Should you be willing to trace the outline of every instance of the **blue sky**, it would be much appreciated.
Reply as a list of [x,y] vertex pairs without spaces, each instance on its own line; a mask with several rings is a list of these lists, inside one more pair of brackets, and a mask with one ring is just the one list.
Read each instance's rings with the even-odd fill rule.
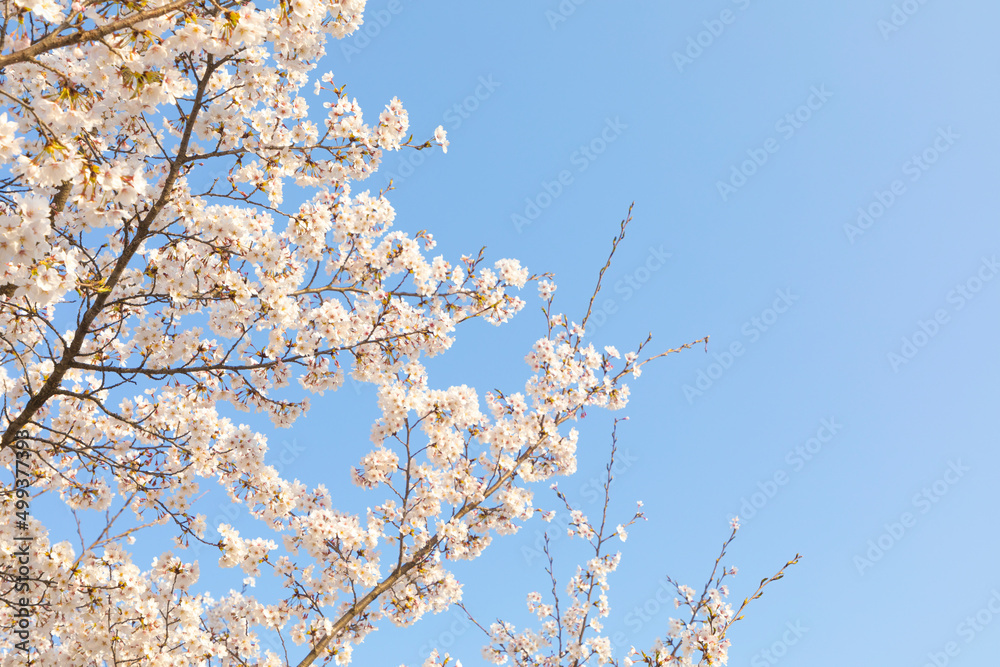
[[[810,3],[715,0],[703,3],[601,3],[596,0],[450,4],[370,0],[363,33],[329,46],[325,65],[373,118],[394,95],[403,100],[417,139],[429,138],[439,123],[449,131],[450,150],[391,155],[365,186],[377,191],[393,176],[397,229],[431,231],[450,260],[486,245],[489,258],[517,257],[533,271],[556,273],[558,307],[579,320],[621,220],[634,200],[634,220],[609,272],[590,339],[631,350],[652,331],[656,350],[711,336],[710,343],[645,368],[618,434],[621,456],[611,512],[626,519],[641,498],[649,521],[631,529],[613,585],[608,631],[643,649],[664,632],[670,613],[655,597],[664,575],[701,587],[735,514],[745,524],[726,562],[741,569],[731,588],[738,602],[798,551],[804,559],[766,593],[731,634],[730,666],[878,664],[987,665],[1000,648],[1000,584],[994,512],[1000,365],[997,343],[1000,280],[998,80],[1000,5],[972,0]],[[375,502],[349,487],[349,469],[364,453],[375,408],[370,390],[348,386],[313,402],[313,412],[288,432],[256,419],[283,474],[328,486],[360,509]],[[527,309],[505,328],[473,323],[446,356],[431,361],[431,384],[520,390],[529,371],[522,358],[543,330],[532,288]],[[466,603],[481,621],[529,622],[523,596],[549,587],[534,545],[546,524],[532,523],[470,565],[460,563]],[[355,664],[419,664],[431,639],[469,665],[480,664],[481,636],[457,615],[448,612],[409,629],[380,631],[355,650]],[[593,411],[581,424],[581,472],[560,486],[589,515],[599,514],[591,490],[607,459],[613,415]],[[563,583],[582,554],[563,535],[553,542]],[[556,499],[542,487],[535,504],[556,507]]]
[[[710,334],[710,346],[665,359],[636,380],[619,441],[633,461],[617,476],[614,507],[624,518],[641,498],[650,520],[632,530],[614,586],[611,629],[641,647],[664,629],[671,611],[663,608],[638,630],[625,617],[649,602],[663,574],[700,586],[735,513],[745,517],[729,561],[741,567],[732,592],[739,599],[798,551],[804,557],[734,629],[730,665],[841,665],[845,657],[870,664],[984,664],[1000,650],[1000,621],[988,608],[1000,578],[992,566],[997,544],[994,515],[1000,361],[996,340],[1000,300],[998,208],[998,5],[981,1],[804,3],[718,0],[704,3],[398,3],[370,1],[366,29],[375,37],[356,36],[330,48],[329,68],[371,114],[395,94],[405,103],[418,139],[444,124],[452,143],[448,153],[389,156],[382,171],[394,175],[397,226],[435,232],[441,252],[452,257],[486,245],[490,257],[517,256],[533,271],[553,271],[560,286],[557,304],[571,314],[581,314],[619,222],[634,200],[634,221],[605,282],[609,307],[592,340],[629,349],[649,332],[663,350]],[[543,322],[528,309],[505,329],[472,328],[433,369],[432,382],[519,387],[528,368],[519,363]],[[469,568],[465,599],[484,622],[502,614],[524,623],[523,595],[545,584],[540,560],[527,557],[538,527],[530,526]],[[355,655],[382,664],[417,663],[423,641],[443,638],[466,664],[478,664],[479,636],[448,613],[403,632],[373,636]],[[586,512],[598,511],[585,488],[607,459],[611,415],[591,413],[582,425],[580,478],[561,485]],[[323,427],[315,415],[294,429],[305,437]],[[556,550],[568,572],[576,552]],[[388,175],[375,174],[372,188],[388,183]]]

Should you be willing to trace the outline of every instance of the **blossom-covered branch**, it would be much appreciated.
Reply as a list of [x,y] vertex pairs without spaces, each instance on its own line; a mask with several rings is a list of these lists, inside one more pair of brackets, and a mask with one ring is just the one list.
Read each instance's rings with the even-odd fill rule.
[[[449,146],[443,128],[425,130],[426,141],[414,140],[402,101],[390,99],[373,123],[330,73],[312,76],[329,40],[350,35],[363,21],[364,0],[278,0],[270,5],[212,0],[116,2],[13,0],[4,4],[0,43],[0,412],[0,463],[13,471],[21,457],[31,457],[31,496],[58,499],[76,519],[76,532],[26,516],[22,527],[0,526],[0,628],[14,629],[20,599],[32,600],[35,660],[51,665],[308,665],[318,661],[350,662],[351,648],[385,621],[405,626],[460,600],[462,590],[447,563],[478,557],[497,535],[512,534],[534,514],[532,485],[575,472],[578,434],[570,424],[591,408],[620,409],[630,396],[624,380],[652,359],[706,342],[707,338],[650,356],[647,339],[626,354],[584,342],[585,326],[553,310],[554,282],[511,259],[488,260],[483,250],[451,259],[436,254],[433,234],[398,230],[388,192],[360,189],[388,151]],[[267,437],[235,419],[241,410],[265,414],[279,428],[291,427],[309,411],[310,401],[288,385],[319,395],[340,389],[348,376],[374,387],[381,417],[371,427],[372,448],[353,468],[352,480],[372,494],[372,508],[359,515],[337,508],[329,488],[284,478],[267,459]],[[463,323],[480,319],[499,327],[525,307],[521,293],[532,282],[539,290],[547,325],[528,355],[524,387],[481,393],[466,386],[434,387],[423,360],[448,352]],[[216,598],[197,590],[201,568],[193,550],[247,576],[246,588]],[[213,489],[248,512],[248,526],[208,525],[202,498]],[[144,569],[133,562],[132,542],[148,534],[169,535],[173,545]],[[29,536],[36,548],[32,577],[21,591],[15,542]],[[253,580],[265,572],[279,580],[283,593],[272,600],[253,595]],[[603,570],[579,579],[586,601],[603,587]],[[20,659],[10,634],[0,639],[3,667]],[[28,501],[10,489],[0,500],[9,512]],[[262,635],[278,636],[284,656],[261,648]],[[627,216],[611,252],[625,236]]]

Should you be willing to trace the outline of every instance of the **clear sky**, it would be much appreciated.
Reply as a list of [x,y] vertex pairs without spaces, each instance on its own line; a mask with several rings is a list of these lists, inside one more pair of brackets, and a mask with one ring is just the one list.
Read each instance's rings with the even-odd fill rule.
[[[445,255],[487,247],[491,256],[516,256],[534,271],[554,271],[563,310],[581,313],[620,220],[635,200],[635,221],[608,276],[606,319],[591,337],[626,349],[650,332],[663,349],[710,334],[709,353],[691,350],[648,369],[636,383],[619,440],[635,460],[618,476],[614,507],[624,516],[643,499],[650,521],[632,530],[614,586],[611,629],[641,646],[664,629],[671,610],[662,608],[640,627],[626,614],[649,603],[663,574],[700,586],[735,513],[745,520],[730,560],[742,569],[732,589],[739,599],[798,551],[804,560],[770,590],[734,631],[730,665],[842,665],[846,656],[860,664],[934,664],[988,664],[1000,650],[995,558],[1000,380],[1000,273],[998,84],[1000,5],[979,0],[809,3],[716,0],[705,3],[570,2],[424,3],[402,0],[394,15],[381,0],[370,1],[365,36],[331,46],[330,69],[371,114],[395,94],[403,100],[418,138],[444,124],[452,143],[448,154],[390,156],[372,188],[395,176],[398,226],[435,232]],[[438,382],[518,387],[528,369],[519,363],[542,322],[527,309],[510,328],[469,330],[437,370]],[[510,609],[513,622],[525,622],[523,594],[545,584],[541,560],[530,557],[535,527],[498,544],[467,580],[467,604],[487,622]],[[481,637],[449,614],[392,637],[375,635],[355,655],[385,664],[416,663],[423,640],[458,635],[450,651],[476,665]],[[593,413],[583,427],[581,477],[561,484],[585,512],[599,509],[585,487],[607,457],[610,415]],[[725,367],[726,353],[735,342],[743,352]],[[467,360],[485,358],[470,381]],[[295,431],[320,428],[314,415]],[[881,558],[869,558],[881,539]]]
[[[1000,574],[995,566],[1000,378],[1000,277],[998,81],[1000,5],[982,0],[619,2],[588,0],[441,3],[370,0],[363,33],[330,46],[326,66],[373,120],[393,95],[402,99],[418,139],[429,138],[439,123],[449,131],[450,150],[392,155],[366,186],[376,191],[394,177],[398,229],[432,231],[449,260],[486,245],[489,258],[517,257],[534,272],[555,272],[559,307],[579,319],[619,223],[634,200],[634,221],[607,276],[591,339],[630,350],[651,331],[658,350],[711,335],[707,354],[701,346],[648,367],[637,382],[618,437],[623,456],[611,510],[624,519],[642,498],[649,521],[632,529],[613,583],[610,631],[643,648],[665,630],[671,610],[655,601],[664,574],[700,588],[736,513],[745,524],[726,563],[740,567],[731,596],[738,601],[798,551],[804,560],[769,590],[731,634],[730,666],[953,665],[994,664],[1000,643]],[[346,388],[313,401],[312,413],[287,433],[259,420],[286,475],[347,488],[349,467],[364,453],[374,407],[370,392]],[[508,327],[469,326],[449,354],[431,364],[431,383],[518,391],[530,371],[522,359],[543,328],[532,288],[528,308]],[[484,624],[502,615],[521,626],[526,592],[548,588],[540,559],[533,556],[541,522],[495,544],[483,559],[463,567],[466,603]],[[420,664],[426,640],[436,639],[467,665],[481,664],[479,633],[448,612],[405,630],[378,632],[355,651],[356,665]],[[561,485],[571,500],[592,516],[600,509],[587,487],[607,460],[612,414],[593,412],[581,424],[581,472]],[[577,557],[563,534],[553,542],[564,583]],[[555,508],[557,499],[542,487],[535,503]]]

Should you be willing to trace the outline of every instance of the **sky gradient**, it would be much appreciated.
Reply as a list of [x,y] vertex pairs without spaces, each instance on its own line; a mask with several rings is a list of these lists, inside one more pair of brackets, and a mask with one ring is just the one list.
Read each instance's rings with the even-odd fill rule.
[[[846,655],[863,664],[985,664],[1000,651],[1000,617],[993,623],[1000,577],[994,574],[997,437],[1000,392],[997,146],[999,6],[981,1],[795,3],[748,0],[701,3],[415,3],[369,2],[367,32],[330,49],[330,69],[369,112],[398,94],[420,139],[441,123],[449,132],[450,152],[390,155],[372,188],[394,179],[397,226],[434,231],[446,257],[486,247],[490,257],[515,256],[532,270],[555,272],[559,307],[579,319],[619,223],[634,200],[634,220],[609,272],[589,338],[629,350],[650,331],[659,350],[710,335],[709,351],[691,350],[650,366],[637,382],[618,438],[630,461],[616,478],[613,509],[624,519],[642,498],[649,520],[631,531],[613,587],[610,629],[641,648],[664,629],[671,610],[663,606],[639,624],[635,609],[650,609],[664,574],[700,587],[736,513],[744,522],[728,562],[740,567],[732,598],[741,598],[798,551],[804,559],[766,593],[734,631],[729,665],[841,665]],[[433,367],[431,382],[519,388],[528,369],[519,363],[542,328],[535,299],[507,328],[474,327]],[[541,525],[500,543],[470,570],[465,599],[482,622],[506,613],[518,625],[526,620],[524,593],[547,589],[541,559],[530,556]],[[378,634],[356,652],[384,664],[415,663],[425,638],[442,638],[466,664],[479,664],[480,635],[447,613],[399,634],[399,643]],[[593,413],[582,424],[580,476],[560,484],[586,513],[600,508],[587,486],[606,461],[612,415]],[[576,552],[567,550],[557,560],[569,573]]]
[[[710,343],[647,365],[624,414],[592,412],[580,424],[580,471],[559,485],[587,515],[600,514],[595,487],[608,457],[613,417],[630,416],[619,428],[619,456],[611,512],[619,522],[642,500],[648,521],[632,528],[613,584],[607,632],[643,649],[664,632],[671,611],[659,590],[666,575],[700,589],[736,514],[744,524],[725,564],[741,568],[731,587],[736,604],[798,551],[804,559],[768,590],[731,633],[730,666],[811,665],[984,665],[1000,652],[1000,574],[996,573],[1000,294],[998,25],[1000,5],[975,0],[809,3],[716,0],[704,3],[602,3],[594,0],[476,3],[370,0],[362,32],[329,47],[325,65],[373,120],[394,95],[404,102],[417,140],[430,139],[437,124],[449,131],[450,148],[388,155],[380,172],[353,190],[384,188],[392,177],[397,229],[432,231],[449,261],[485,246],[487,258],[516,257],[533,272],[552,272],[559,287],[555,306],[579,322],[620,223],[634,201],[633,220],[607,274],[587,338],[630,351],[652,331],[654,351],[710,336]],[[287,432],[262,419],[241,415],[270,438],[272,463],[286,476],[328,485],[347,510],[378,502],[349,485],[349,469],[367,450],[370,425],[377,415],[373,391],[351,384],[314,400],[311,413]],[[457,565],[468,608],[486,625],[499,617],[526,624],[525,594],[550,587],[537,548],[542,530],[551,529],[562,587],[583,554],[555,526],[536,521],[516,536],[497,540],[482,559]],[[522,359],[545,329],[533,287],[525,310],[508,326],[468,325],[448,355],[428,361],[431,385],[519,391],[530,372]],[[407,629],[379,631],[354,651],[355,665],[420,665],[432,641],[468,665],[481,664],[482,635],[451,611]],[[556,508],[559,501],[542,485],[535,506]]]

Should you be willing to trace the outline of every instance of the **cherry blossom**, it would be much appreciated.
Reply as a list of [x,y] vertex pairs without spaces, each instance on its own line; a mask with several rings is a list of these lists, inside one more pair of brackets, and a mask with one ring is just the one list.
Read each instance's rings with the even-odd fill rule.
[[[370,119],[332,74],[312,75],[330,40],[343,38],[362,26],[365,0],[282,0],[265,6],[229,0],[86,1],[18,0],[5,6],[0,51],[0,224],[3,423],[0,463],[15,471],[22,432],[31,459],[31,498],[58,499],[81,524],[78,532],[32,520],[0,526],[0,584],[7,600],[14,596],[17,541],[32,541],[33,664],[256,665],[349,664],[354,646],[385,623],[407,626],[463,600],[452,561],[477,559],[498,537],[515,533],[537,513],[553,518],[534,496],[537,484],[575,473],[580,433],[570,424],[593,408],[622,409],[630,398],[626,379],[652,360],[704,341],[649,355],[647,339],[625,354],[584,342],[589,311],[579,322],[553,310],[554,281],[509,259],[488,260],[484,251],[452,259],[436,254],[433,234],[400,230],[388,194],[362,188],[387,152],[450,146],[441,126],[422,144],[409,135],[411,120],[397,97]],[[380,415],[371,428],[372,449],[353,464],[353,481],[373,497],[365,514],[338,510],[329,489],[286,478],[269,462],[267,437],[235,419],[234,410],[266,415],[277,428],[288,428],[309,413],[311,401],[289,386],[320,396],[340,390],[348,379],[374,386]],[[622,556],[602,551],[605,540],[625,533],[640,514],[609,533],[572,508],[571,534],[597,547],[567,584],[573,603],[562,612],[529,596],[542,629],[521,631],[501,622],[490,631],[490,657],[543,655],[561,628],[577,638],[537,664],[614,660],[599,619],[609,615],[608,583]],[[510,390],[435,385],[421,360],[446,353],[465,323],[478,319],[500,327],[526,306],[520,293],[535,282],[546,323],[527,355],[525,384]],[[719,582],[700,597],[682,594],[693,615],[644,656],[696,655],[724,664],[732,615]],[[208,520],[200,500],[211,487],[252,518],[250,529]],[[199,573],[208,561],[239,574],[244,589],[211,592]],[[133,545],[167,535],[173,546],[149,563],[133,562]],[[18,664],[20,648],[9,631],[0,640],[0,665]],[[269,599],[255,594],[264,578],[277,580],[285,594]],[[264,633],[278,634],[288,651],[280,656],[261,645]],[[2,510],[13,516],[19,499],[13,491],[0,495]],[[14,628],[14,607],[3,605],[0,626]],[[458,661],[434,652],[427,667]]]

